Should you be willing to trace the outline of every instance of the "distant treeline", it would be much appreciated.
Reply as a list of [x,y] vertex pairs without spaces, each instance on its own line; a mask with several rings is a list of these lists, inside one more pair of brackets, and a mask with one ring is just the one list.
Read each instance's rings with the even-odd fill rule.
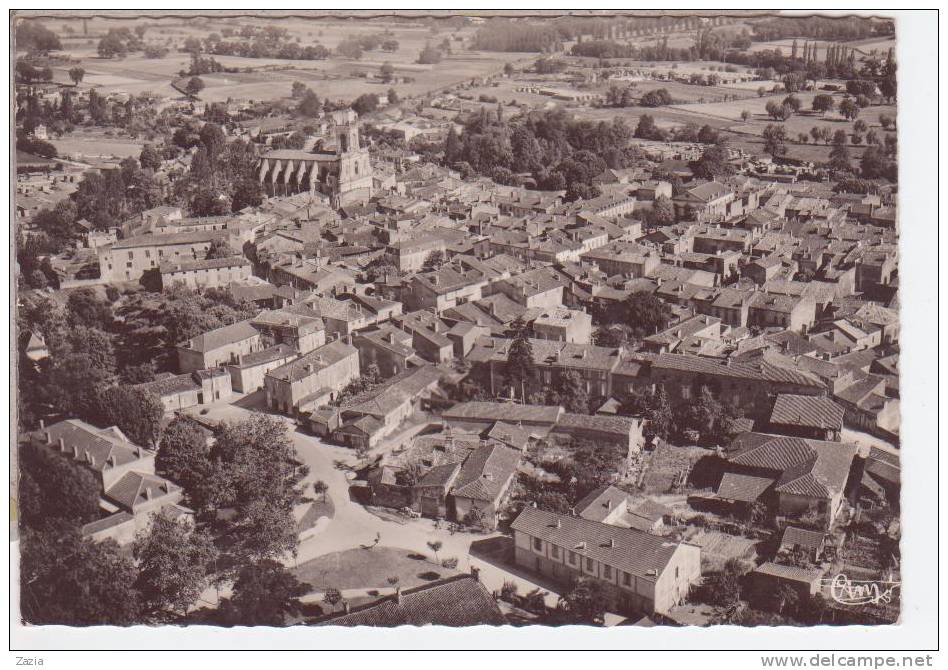
[[790,38],[809,38],[827,40],[855,40],[878,36],[894,36],[894,23],[890,20],[874,20],[869,18],[852,16],[834,19],[818,16],[810,17],[777,17],[755,23],[753,27],[755,41],[769,41]]

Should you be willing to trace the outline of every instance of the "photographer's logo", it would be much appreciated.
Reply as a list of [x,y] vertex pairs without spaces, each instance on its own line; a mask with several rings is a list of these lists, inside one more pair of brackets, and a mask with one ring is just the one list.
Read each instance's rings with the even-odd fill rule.
[[901,582],[880,580],[851,580],[844,574],[840,573],[831,579],[823,579],[823,585],[829,589],[830,595],[835,602],[845,605],[889,604],[895,597],[896,591],[900,589]]

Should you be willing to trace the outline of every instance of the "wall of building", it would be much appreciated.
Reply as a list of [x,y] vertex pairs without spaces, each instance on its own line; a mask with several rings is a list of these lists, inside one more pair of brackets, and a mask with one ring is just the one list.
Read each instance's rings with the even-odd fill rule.
[[570,549],[561,547],[555,547],[546,542],[542,542],[541,549],[537,550],[533,544],[533,538],[519,531],[515,531],[515,562],[526,569],[536,572],[565,585],[582,576],[593,578],[603,584],[608,610],[651,614],[656,612],[655,595],[656,582],[630,574],[627,585],[624,572],[616,570],[610,566],[608,578],[603,565],[593,559],[591,569],[579,552],[573,552],[576,560],[571,564]]
[[257,334],[244,340],[227,344],[219,348],[203,352],[198,351],[182,346],[177,347],[179,369],[181,373],[187,373],[237,362],[240,357],[260,350],[264,347],[260,336]]
[[152,245],[129,248],[104,247],[99,249],[100,276],[105,280],[111,282],[137,281],[147,271],[157,269],[160,263],[164,261],[198,260],[205,258],[212,242],[209,240],[192,243]]
[[267,404],[272,408],[285,412],[290,413],[298,407],[301,399],[321,388],[328,388],[334,391],[339,391],[359,376],[360,372],[358,352],[354,350],[351,354],[340,360],[330,365],[315,371],[299,380],[291,382],[266,376],[264,384],[266,390]]
[[164,272],[161,276],[164,289],[180,282],[191,289],[204,288],[217,288],[228,285],[232,282],[238,282],[246,280],[251,276],[251,266],[249,264],[218,268],[200,269]]

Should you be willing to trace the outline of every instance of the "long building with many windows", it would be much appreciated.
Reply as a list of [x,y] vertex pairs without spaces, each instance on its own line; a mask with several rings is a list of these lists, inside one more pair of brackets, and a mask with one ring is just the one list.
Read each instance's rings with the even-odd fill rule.
[[675,542],[640,530],[615,526],[574,516],[526,507],[514,521],[515,560],[518,565],[565,584],[583,576],[603,583],[607,609],[628,613],[663,614],[684,601],[693,585],[699,580],[701,572],[700,546]]

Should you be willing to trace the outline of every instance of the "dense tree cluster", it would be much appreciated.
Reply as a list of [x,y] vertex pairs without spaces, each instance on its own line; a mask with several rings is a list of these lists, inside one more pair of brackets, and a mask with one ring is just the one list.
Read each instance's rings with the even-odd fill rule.
[[207,54],[238,56],[248,58],[274,58],[296,60],[321,60],[331,57],[331,52],[324,46],[317,43],[304,46],[297,42],[290,40],[288,30],[270,25],[260,27],[249,25],[241,27],[234,39],[224,39],[228,36],[213,33],[202,42],[185,46],[184,51],[202,50]]
[[543,24],[522,22],[512,22],[506,19],[491,19],[476,32],[473,39],[473,48],[484,51],[527,52],[542,53],[559,50],[562,38],[557,29],[548,23]]
[[242,140],[227,142],[220,126],[213,123],[181,125],[175,132],[173,138],[174,143],[183,148],[198,147],[192,157],[190,170],[186,176],[176,181],[174,191],[176,198],[187,203],[192,214],[196,216],[220,215],[239,211],[249,206],[259,205],[262,201],[263,191],[254,171],[257,160],[257,153],[253,144]]
[[789,17],[783,16],[755,22],[753,26],[754,39],[758,41],[772,41],[788,38],[806,37],[821,40],[835,40],[848,41],[864,39],[873,36],[885,36],[894,35],[894,23],[890,20],[880,20],[867,17],[852,16],[840,17],[832,21],[827,21],[824,17],[814,16]]
[[595,323],[605,326],[622,325],[628,328],[628,335],[630,339],[641,339],[666,328],[672,316],[672,311],[666,303],[652,293],[638,292],[632,294],[622,302],[610,302],[603,305],[597,305],[592,314]]
[[428,43],[419,54],[417,61],[420,64],[436,64],[441,62],[443,56],[440,49]]
[[562,110],[538,112],[512,122],[502,123],[484,109],[467,121],[461,134],[449,131],[444,147],[444,161],[453,167],[462,164],[474,172],[518,183],[520,174],[529,174],[538,188],[544,190],[565,190],[567,199],[588,198],[600,195],[593,181],[606,167],[625,168],[637,155],[637,149],[629,147],[630,130],[620,117],[609,123],[573,119]]
[[29,51],[45,52],[62,49],[59,37],[40,22],[33,20],[21,20],[16,23],[15,40],[17,49],[25,49]]
[[106,34],[100,40],[97,47],[97,52],[100,57],[104,58],[123,57],[129,53],[142,50],[144,46],[140,36],[135,32],[128,28],[110,28]]

